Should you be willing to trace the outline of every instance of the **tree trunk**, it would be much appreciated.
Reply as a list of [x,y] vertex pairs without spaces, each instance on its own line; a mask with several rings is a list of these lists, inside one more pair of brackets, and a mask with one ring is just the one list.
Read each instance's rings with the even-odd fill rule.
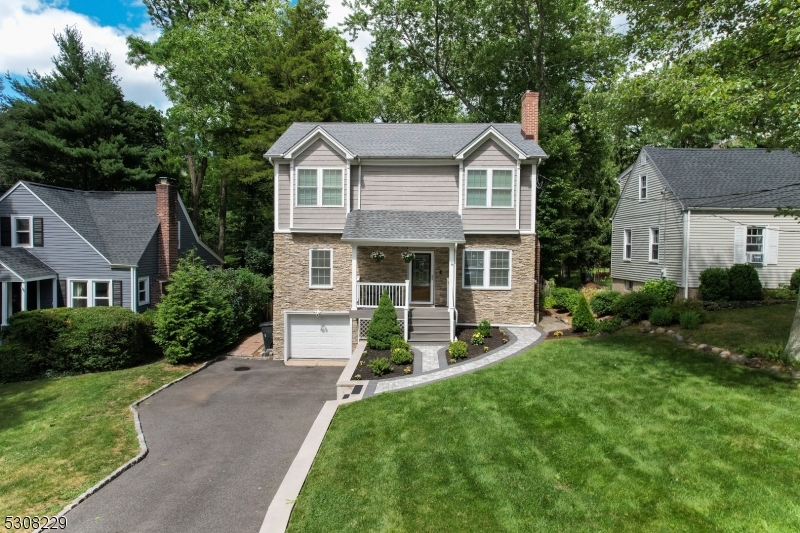
[[195,162],[194,154],[187,154],[187,163],[190,177],[191,193],[191,219],[193,226],[197,229],[199,220],[200,198],[204,179],[208,163],[208,157],[201,157],[199,166]]
[[785,355],[791,359],[800,361],[800,293],[798,296],[798,303],[790,332],[789,339],[784,351]]
[[220,257],[224,258],[226,224],[227,208],[227,179],[225,176],[221,176],[220,185],[219,224],[219,232],[217,252]]

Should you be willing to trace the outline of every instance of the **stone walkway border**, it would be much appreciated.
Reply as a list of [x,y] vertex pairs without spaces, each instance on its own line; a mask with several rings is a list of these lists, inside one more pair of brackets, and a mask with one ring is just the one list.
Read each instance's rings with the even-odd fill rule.
[[[135,427],[139,443],[140,451],[138,455],[118,468],[99,482],[85,491],[62,509],[59,513],[51,518],[58,519],[96,492],[146,457],[149,451],[144,436],[137,407],[143,402],[163,390],[203,370],[218,361],[224,360],[226,357],[222,356],[206,362],[196,369],[162,386],[131,404],[129,407],[133,414]],[[40,533],[47,530],[41,527],[33,531],[36,533]]]

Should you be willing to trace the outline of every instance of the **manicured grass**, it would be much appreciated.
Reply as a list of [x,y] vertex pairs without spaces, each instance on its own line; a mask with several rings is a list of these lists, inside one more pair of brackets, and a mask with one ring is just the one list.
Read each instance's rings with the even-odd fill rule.
[[385,394],[339,408],[293,512],[289,531],[432,531],[640,532],[645,531],[800,531],[800,426],[800,394],[797,383],[780,376],[732,365],[661,336],[643,335],[632,327],[606,337],[547,341],[525,354],[482,371],[403,392]]
[[130,404],[169,381],[176,379],[190,370],[189,366],[171,366],[164,361],[125,370],[0,385],[0,515],[53,515],[70,501],[137,454],[139,450]]
[[684,330],[678,326],[674,329],[693,341],[721,347],[740,354],[764,356],[768,350],[780,352],[787,343],[795,311],[796,306],[791,304],[782,304],[755,308],[724,310],[707,313],[708,321],[700,326],[699,330]]

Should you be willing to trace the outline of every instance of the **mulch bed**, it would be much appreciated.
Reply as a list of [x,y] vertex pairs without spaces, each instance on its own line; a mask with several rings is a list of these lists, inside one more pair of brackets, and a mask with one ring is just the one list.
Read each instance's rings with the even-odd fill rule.
[[[357,380],[356,376],[359,375],[361,380],[376,380],[394,378],[409,375],[413,373],[413,362],[406,365],[397,365],[391,362],[391,350],[380,350],[372,349],[367,347],[363,353],[359,363],[354,372],[351,380]],[[376,376],[368,366],[369,361],[382,357],[388,359],[394,369],[388,373],[381,376]],[[404,371],[407,366],[412,371],[407,375]]]
[[555,335],[556,331],[552,331],[548,332],[546,336],[546,340],[554,340],[561,339],[569,337],[583,337],[587,336],[587,333],[583,332],[578,333],[573,331],[572,329],[566,329],[564,330],[558,330],[563,335]]
[[[508,335],[499,333],[501,328],[495,327],[491,328],[491,336],[484,338],[484,345],[471,345],[471,339],[476,330],[474,327],[456,327],[456,338],[466,342],[468,346],[468,350],[466,358],[459,359],[455,362],[460,362],[477,357],[485,355],[498,348],[504,346],[503,338],[509,339]],[[447,356],[448,364],[453,364],[449,355]],[[484,346],[489,346],[489,352],[484,352]]]

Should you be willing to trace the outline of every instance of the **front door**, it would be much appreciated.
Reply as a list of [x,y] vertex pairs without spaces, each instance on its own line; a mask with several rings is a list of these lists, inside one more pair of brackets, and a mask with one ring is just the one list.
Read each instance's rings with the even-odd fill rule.
[[412,302],[421,303],[432,303],[432,253],[421,253],[417,252],[411,264],[411,276],[412,294],[411,298]]

